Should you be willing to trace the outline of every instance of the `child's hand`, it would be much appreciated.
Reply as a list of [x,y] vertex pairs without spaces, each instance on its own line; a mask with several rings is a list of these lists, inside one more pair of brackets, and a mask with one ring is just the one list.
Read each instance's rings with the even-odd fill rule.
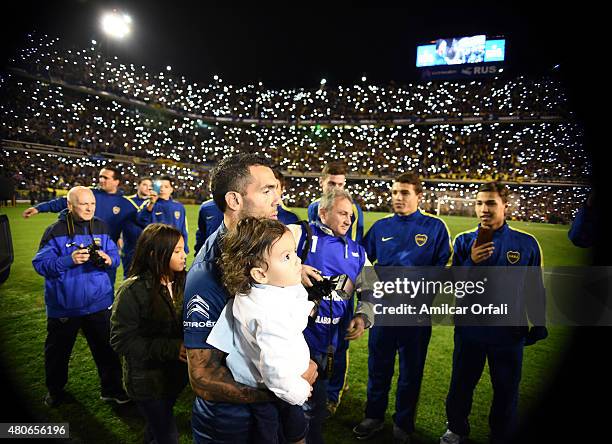
[[317,364],[312,360],[309,361],[309,366],[306,372],[300,376],[303,378],[311,385],[311,389],[312,391],[312,386],[317,378],[318,374],[317,369]]

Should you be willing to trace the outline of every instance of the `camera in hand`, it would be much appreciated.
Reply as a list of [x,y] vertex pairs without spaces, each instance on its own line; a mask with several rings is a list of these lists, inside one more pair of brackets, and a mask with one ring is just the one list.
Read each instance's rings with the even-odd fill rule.
[[96,267],[100,268],[104,268],[106,265],[104,258],[97,252],[101,249],[96,243],[92,243],[86,247],[87,251],[89,254],[89,258],[87,262],[90,263]]
[[348,290],[349,284],[349,279],[346,274],[338,275],[337,276],[325,277],[320,281],[313,281],[313,287],[306,287],[308,294],[308,300],[315,302],[315,307],[311,316],[316,318],[316,313],[321,302],[324,297],[331,297],[332,293],[334,293],[343,300],[348,300],[352,297]]

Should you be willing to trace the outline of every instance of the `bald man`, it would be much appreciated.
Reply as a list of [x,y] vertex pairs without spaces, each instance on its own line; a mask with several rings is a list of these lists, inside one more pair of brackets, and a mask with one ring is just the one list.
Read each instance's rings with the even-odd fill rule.
[[45,373],[48,392],[43,402],[49,407],[54,407],[61,403],[65,396],[64,387],[67,383],[69,359],[79,330],[83,332],[92,353],[101,381],[101,399],[122,404],[130,401],[121,385],[121,369],[118,357],[109,345],[110,323],[110,308],[113,302],[114,292],[107,270],[117,268],[120,260],[116,244],[110,237],[106,223],[94,216],[97,201],[91,189],[81,186],[70,189],[67,198],[67,209],[61,212],[57,221],[47,228],[40,243],[39,249],[32,262],[36,271],[45,278],[45,301],[47,317],[47,335],[45,343]]

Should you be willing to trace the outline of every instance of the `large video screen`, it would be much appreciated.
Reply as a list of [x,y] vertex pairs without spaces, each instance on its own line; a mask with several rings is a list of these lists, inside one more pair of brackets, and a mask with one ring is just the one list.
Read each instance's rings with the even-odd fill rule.
[[428,44],[417,46],[417,54],[416,67],[425,67],[443,65],[451,65],[481,63],[494,62],[500,62],[504,61],[505,53],[505,39],[496,38],[488,40],[485,35],[478,35],[474,36],[450,38],[446,39],[439,39]]

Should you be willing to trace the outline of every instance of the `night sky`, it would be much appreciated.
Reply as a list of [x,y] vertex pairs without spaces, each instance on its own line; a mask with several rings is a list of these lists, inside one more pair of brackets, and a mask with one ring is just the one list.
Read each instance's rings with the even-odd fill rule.
[[[510,73],[539,74],[549,72],[556,63],[567,71],[576,64],[576,34],[567,30],[574,29],[589,12],[555,11],[541,6],[535,11],[532,5],[510,6],[487,5],[470,6],[457,2],[455,7],[364,8],[320,6],[306,2],[297,3],[301,8],[289,9],[267,7],[233,8],[221,7],[221,2],[197,1],[190,2],[114,1],[71,0],[36,2],[21,1],[3,5],[3,15],[10,27],[2,27],[2,59],[4,63],[24,41],[26,33],[35,29],[83,48],[92,38],[100,41],[124,61],[160,70],[171,64],[174,73],[196,82],[208,82],[215,73],[236,86],[261,81],[268,87],[314,87],[325,77],[330,85],[349,85],[366,75],[370,83],[387,84],[392,80],[401,83],[419,80],[415,66],[416,45],[433,39],[480,34],[503,35],[507,38],[507,68]],[[121,42],[113,42],[103,38],[99,23],[100,14],[114,7],[130,14],[134,21],[132,36]]]

